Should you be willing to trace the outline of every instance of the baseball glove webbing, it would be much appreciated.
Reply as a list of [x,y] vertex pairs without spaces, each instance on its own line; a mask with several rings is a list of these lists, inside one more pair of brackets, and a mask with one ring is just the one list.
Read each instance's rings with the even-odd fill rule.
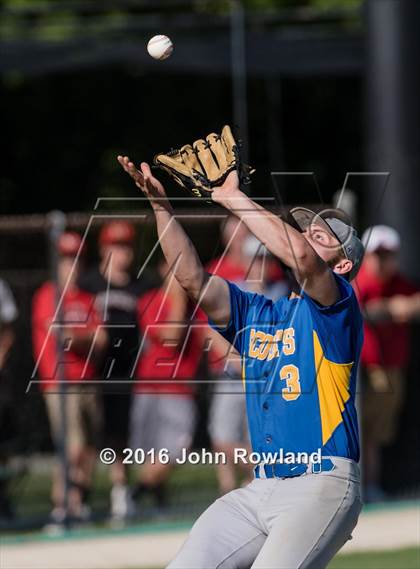
[[171,150],[170,152],[157,154],[154,159],[154,164],[165,171],[182,187],[194,197],[205,198],[210,202],[213,188],[222,185],[229,173],[236,170],[238,174],[240,185],[250,183],[250,175],[254,170],[249,166],[242,163],[240,157],[239,146],[236,142],[229,126],[225,125],[222,130],[221,134],[211,133],[205,139],[198,139],[192,145],[186,144],[179,149]]

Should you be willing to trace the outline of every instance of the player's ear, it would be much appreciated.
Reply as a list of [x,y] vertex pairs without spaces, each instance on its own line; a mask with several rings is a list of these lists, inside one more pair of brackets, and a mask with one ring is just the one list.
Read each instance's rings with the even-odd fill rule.
[[350,272],[353,266],[353,262],[350,260],[346,258],[342,258],[335,264],[333,269],[335,273],[342,275],[344,275]]

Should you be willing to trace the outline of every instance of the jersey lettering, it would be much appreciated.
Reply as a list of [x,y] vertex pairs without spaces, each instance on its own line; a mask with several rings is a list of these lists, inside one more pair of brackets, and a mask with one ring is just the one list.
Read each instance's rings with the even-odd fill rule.
[[282,341],[282,351],[284,355],[293,355],[296,349],[294,336],[295,332],[294,328],[280,329],[276,331],[274,335],[252,328],[250,332],[250,338],[248,356],[263,361],[267,360],[268,361],[280,357],[280,352],[278,343]]

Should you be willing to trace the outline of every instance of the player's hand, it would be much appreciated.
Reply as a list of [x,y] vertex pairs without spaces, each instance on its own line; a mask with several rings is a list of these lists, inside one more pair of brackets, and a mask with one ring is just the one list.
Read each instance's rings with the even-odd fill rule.
[[402,295],[395,295],[388,300],[388,308],[393,321],[399,323],[406,323],[411,319],[412,315],[412,305],[410,297]]
[[384,368],[380,366],[369,366],[368,371],[368,379],[371,389],[376,393],[388,393],[390,389],[390,384],[386,372]]
[[122,156],[118,155],[117,160],[123,168],[131,177],[134,181],[136,185],[151,201],[156,200],[161,200],[167,198],[164,188],[160,181],[154,177],[148,164],[144,162],[140,163],[139,170],[129,158],[128,156]]
[[222,205],[227,201],[233,198],[244,196],[240,189],[239,180],[238,175],[236,171],[231,171],[224,182],[221,186],[214,188],[212,192],[211,197],[213,201]]

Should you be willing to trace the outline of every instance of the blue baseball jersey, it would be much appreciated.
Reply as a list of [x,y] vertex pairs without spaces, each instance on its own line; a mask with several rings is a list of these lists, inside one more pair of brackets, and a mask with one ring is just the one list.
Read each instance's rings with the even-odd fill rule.
[[315,453],[321,451],[322,456],[339,456],[359,461],[359,437],[355,399],[357,368],[363,340],[363,326],[361,313],[352,286],[343,278],[335,274],[341,297],[333,306],[321,306],[304,292],[297,298],[284,297],[274,302],[262,295],[245,292],[230,282],[231,321],[224,330],[210,322],[241,354],[243,365],[243,379],[247,405],[248,422],[253,451],[260,453],[293,452]]

